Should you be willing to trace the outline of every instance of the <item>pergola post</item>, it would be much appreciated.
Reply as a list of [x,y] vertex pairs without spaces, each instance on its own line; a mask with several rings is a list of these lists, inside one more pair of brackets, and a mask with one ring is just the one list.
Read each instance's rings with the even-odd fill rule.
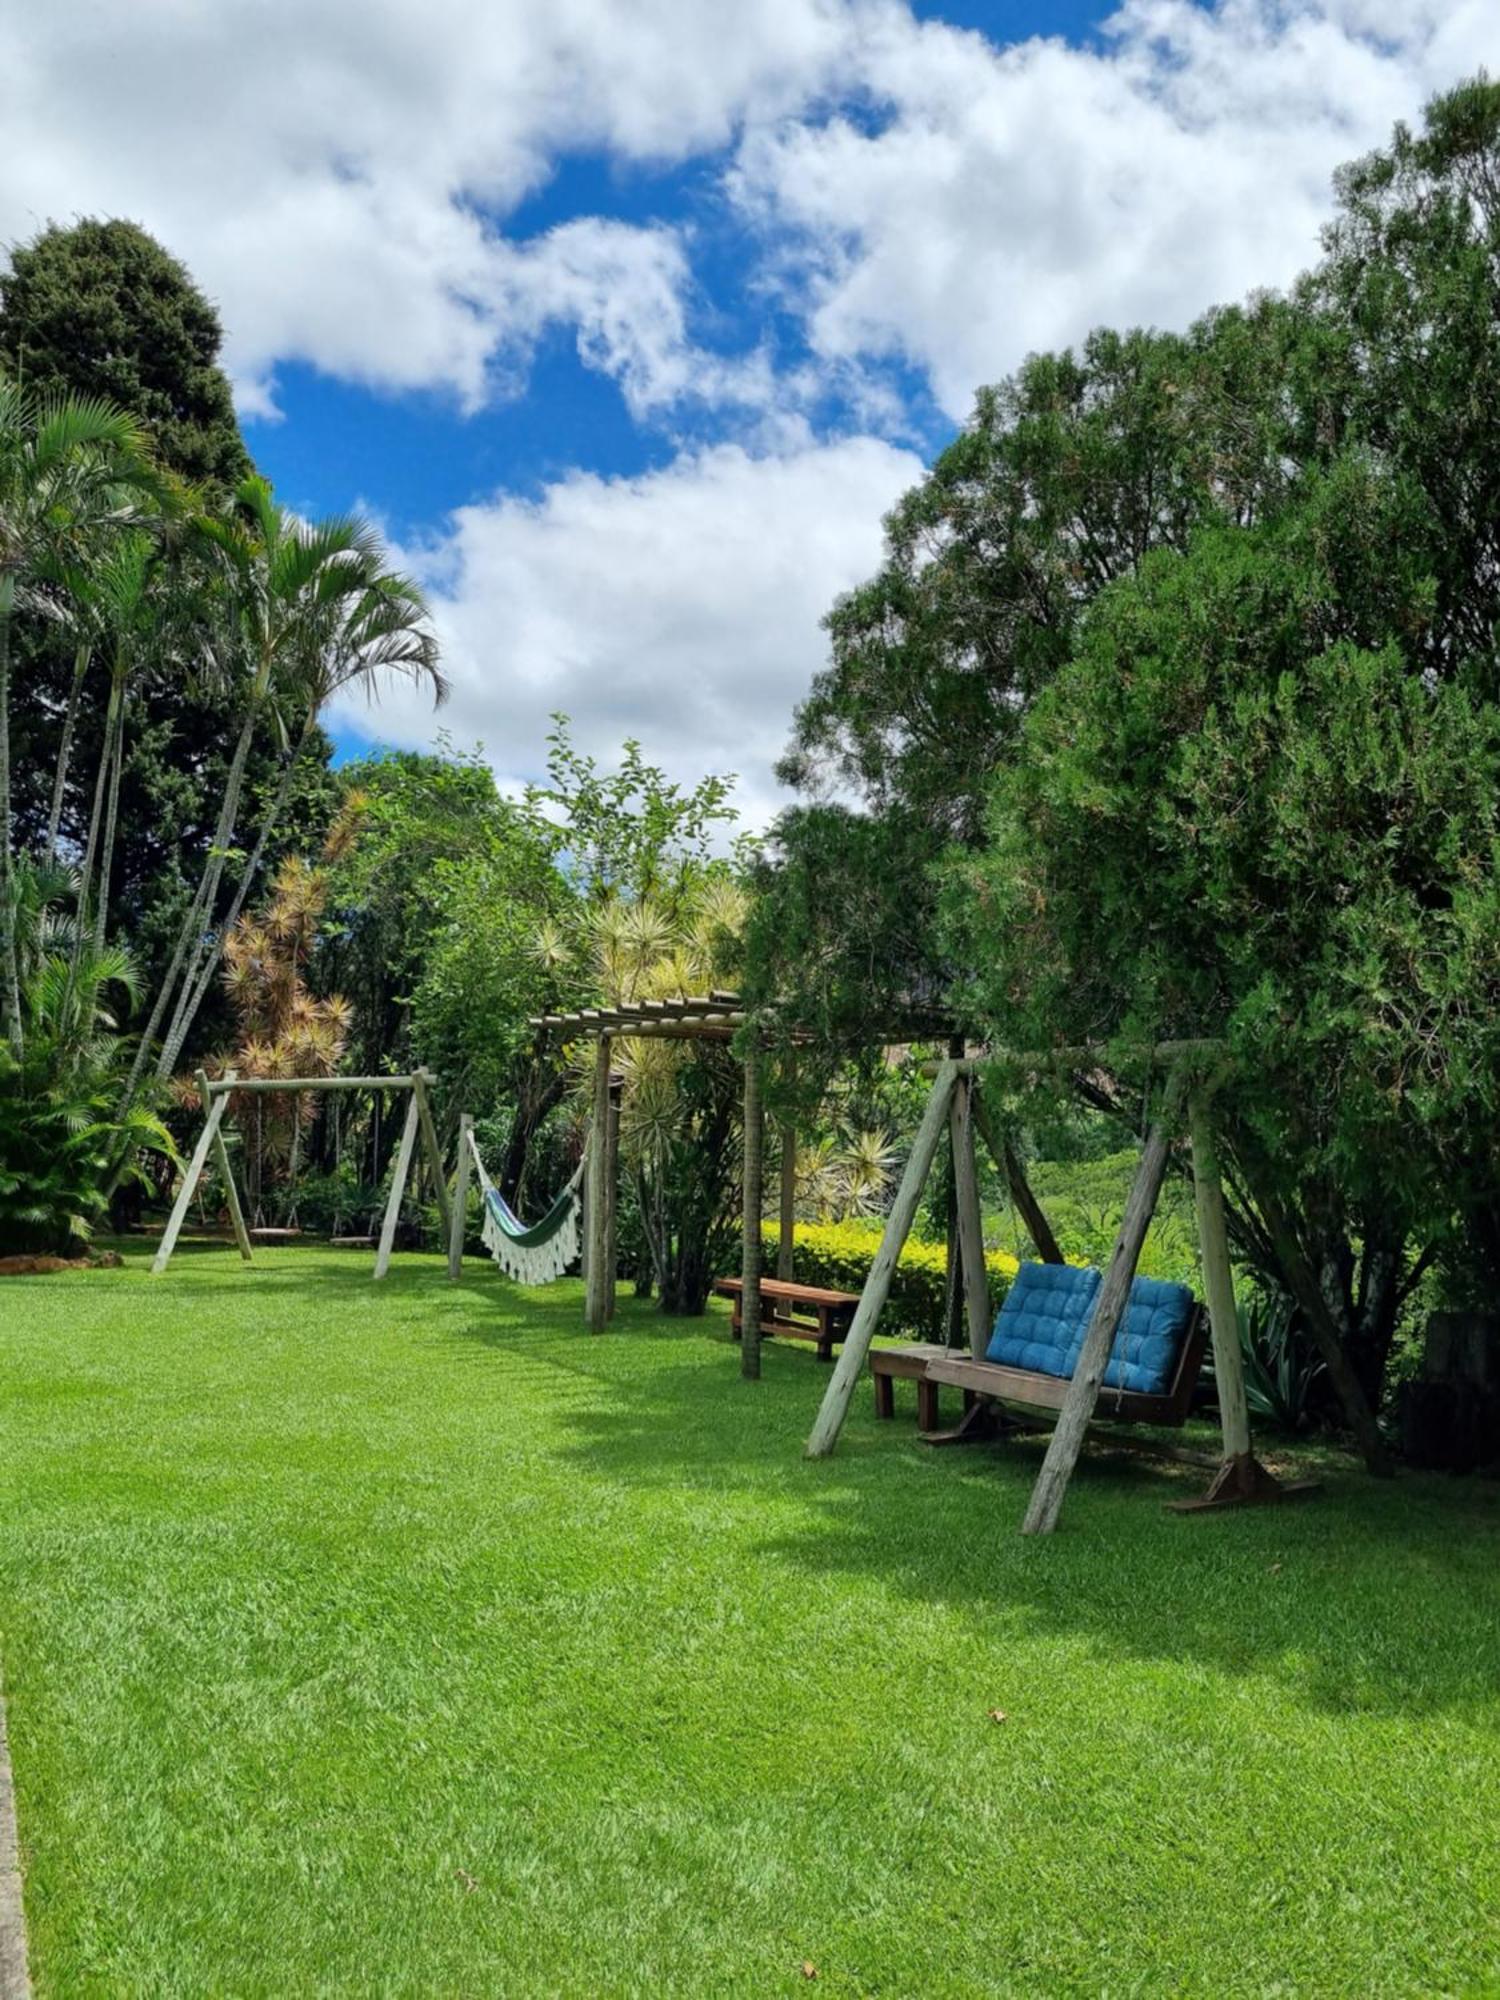
[[588,1172],[586,1323],[590,1332],[602,1333],[607,1325],[613,1289],[613,1273],[608,1264],[613,1189],[610,1180],[609,1140],[611,1036],[600,1032],[596,1046]]
[[618,1174],[622,1087],[620,1080],[612,1077],[609,1090],[605,1184],[607,1193],[605,1215],[604,1268],[605,1296],[604,1300],[606,1323],[614,1318],[617,1302]]
[[911,1228],[948,1114],[949,1106],[959,1067],[950,1059],[939,1066],[934,1084],[853,1320],[805,1448],[805,1455],[814,1458],[829,1455],[835,1446],[892,1281],[897,1262]]
[[982,1229],[982,1216],[975,1156],[972,1100],[977,1087],[971,1077],[961,1075],[955,1083],[949,1116],[954,1178],[958,1250],[970,1350],[975,1359],[983,1359],[991,1333],[990,1299]]
[[450,1282],[458,1282],[461,1276],[467,1218],[467,1203],[472,1164],[470,1141],[474,1120],[470,1113],[462,1113],[459,1120],[458,1143],[454,1188],[449,1221],[448,1244],[448,1275]]
[[761,1332],[762,1214],[765,1118],[762,1091],[762,1052],[752,1035],[744,1057],[742,1208],[741,1375],[748,1380],[759,1379],[761,1371]]
[[1023,1534],[1049,1534],[1055,1529],[1069,1482],[1091,1420],[1116,1333],[1163,1182],[1171,1141],[1171,1130],[1185,1081],[1180,1064],[1169,1079],[1163,1110],[1149,1130],[1107,1270],[1100,1286],[1084,1341],[1023,1522]]

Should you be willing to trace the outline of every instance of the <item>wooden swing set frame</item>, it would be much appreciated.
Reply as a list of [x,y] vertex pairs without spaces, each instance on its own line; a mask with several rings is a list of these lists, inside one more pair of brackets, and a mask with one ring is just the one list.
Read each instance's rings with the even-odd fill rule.
[[243,1261],[253,1262],[251,1239],[222,1126],[232,1095],[336,1093],[364,1090],[408,1092],[408,1103],[376,1253],[373,1275],[378,1281],[387,1275],[396,1231],[417,1145],[420,1139],[445,1232],[452,1228],[446,1169],[440,1152],[431,1101],[432,1073],[422,1068],[405,1075],[303,1078],[240,1078],[233,1070],[211,1081],[201,1069],[195,1076],[205,1119],[152,1265],[153,1276],[166,1270],[211,1151],[222,1177],[235,1239]]
[[[1224,1450],[1207,1494],[1174,1504],[1174,1511],[1197,1512],[1295,1498],[1316,1490],[1316,1482],[1282,1483],[1254,1456],[1250,1432],[1220,1172],[1210,1103],[1221,1076],[1219,1043],[1167,1042],[1141,1053],[1168,1071],[1161,1106],[1148,1130],[1109,1262],[1099,1288],[1073,1375],[1048,1398],[1058,1413],[1021,1528],[1028,1535],[1054,1531],[1070,1479],[1092,1422],[1115,1338],[1158,1200],[1184,1108],[1190,1139],[1195,1206]],[[986,1123],[974,1061],[952,1056],[937,1066],[934,1085],[852,1323],[804,1450],[809,1459],[825,1457],[835,1448],[945,1127],[950,1131],[957,1194],[959,1250],[972,1362],[951,1362],[937,1378],[952,1380],[982,1396],[988,1383],[1014,1374],[983,1362],[992,1329],[974,1143],[975,1125]],[[975,1402],[971,1435],[996,1435],[983,1402]],[[1063,1051],[1051,1061],[1097,1061],[1088,1051]]]

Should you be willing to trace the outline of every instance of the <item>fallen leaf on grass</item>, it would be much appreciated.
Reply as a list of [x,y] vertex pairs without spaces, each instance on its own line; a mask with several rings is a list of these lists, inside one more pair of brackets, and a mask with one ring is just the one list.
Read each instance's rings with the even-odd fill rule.
[[1270,1565],[1269,1574],[1275,1575],[1280,1573],[1284,1566],[1282,1562],[1278,1561]]
[[455,1870],[456,1879],[461,1881],[467,1893],[473,1893],[479,1886],[477,1879],[466,1869],[460,1867]]
[[818,1974],[816,1966],[809,1960],[803,1960],[801,1968],[802,1975],[805,1979],[812,1980],[817,1978]]
[[988,1717],[993,1723],[1002,1724],[1008,1720],[1007,1712],[998,1708],[993,1708],[987,1711]]

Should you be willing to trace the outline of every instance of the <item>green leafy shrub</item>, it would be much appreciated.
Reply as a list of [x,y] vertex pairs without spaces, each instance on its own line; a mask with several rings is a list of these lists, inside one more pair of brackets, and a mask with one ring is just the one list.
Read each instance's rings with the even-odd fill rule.
[[[946,1299],[946,1253],[942,1244],[908,1239],[895,1272],[888,1301],[880,1323],[880,1332],[920,1340],[943,1340]],[[831,1224],[797,1223],[794,1234],[794,1274],[798,1282],[856,1293],[861,1292],[882,1238],[880,1228],[856,1222]],[[987,1253],[992,1303],[997,1310],[1018,1267],[1016,1259],[1001,1251]],[[775,1229],[766,1229],[763,1237],[768,1272],[774,1270],[778,1239]]]

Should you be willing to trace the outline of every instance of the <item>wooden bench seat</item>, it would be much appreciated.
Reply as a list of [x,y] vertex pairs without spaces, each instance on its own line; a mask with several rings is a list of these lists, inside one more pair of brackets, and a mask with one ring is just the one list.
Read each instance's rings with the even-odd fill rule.
[[[831,1364],[834,1346],[845,1339],[859,1303],[858,1295],[780,1280],[762,1278],[760,1287],[762,1300],[761,1334],[765,1337],[796,1338],[814,1343],[820,1360]],[[724,1278],[715,1281],[713,1292],[733,1300],[732,1339],[742,1339],[742,1279]]]
[[949,1359],[950,1350],[941,1345],[929,1343],[911,1343],[906,1345],[871,1349],[867,1363],[873,1380],[876,1417],[882,1419],[894,1419],[894,1380],[913,1379],[916,1384],[918,1425],[921,1430],[936,1429],[938,1419],[938,1384],[929,1374],[929,1364]]
[[[1173,1377],[1166,1391],[1159,1394],[1117,1390],[1106,1383],[1100,1388],[1094,1414],[1095,1420],[1180,1427],[1190,1414],[1195,1389],[1207,1349],[1208,1331],[1206,1315],[1201,1307],[1195,1307],[1180,1348]],[[956,1385],[975,1396],[1034,1409],[1060,1411],[1069,1389],[1069,1379],[998,1364],[943,1350],[925,1365],[930,1383]]]

